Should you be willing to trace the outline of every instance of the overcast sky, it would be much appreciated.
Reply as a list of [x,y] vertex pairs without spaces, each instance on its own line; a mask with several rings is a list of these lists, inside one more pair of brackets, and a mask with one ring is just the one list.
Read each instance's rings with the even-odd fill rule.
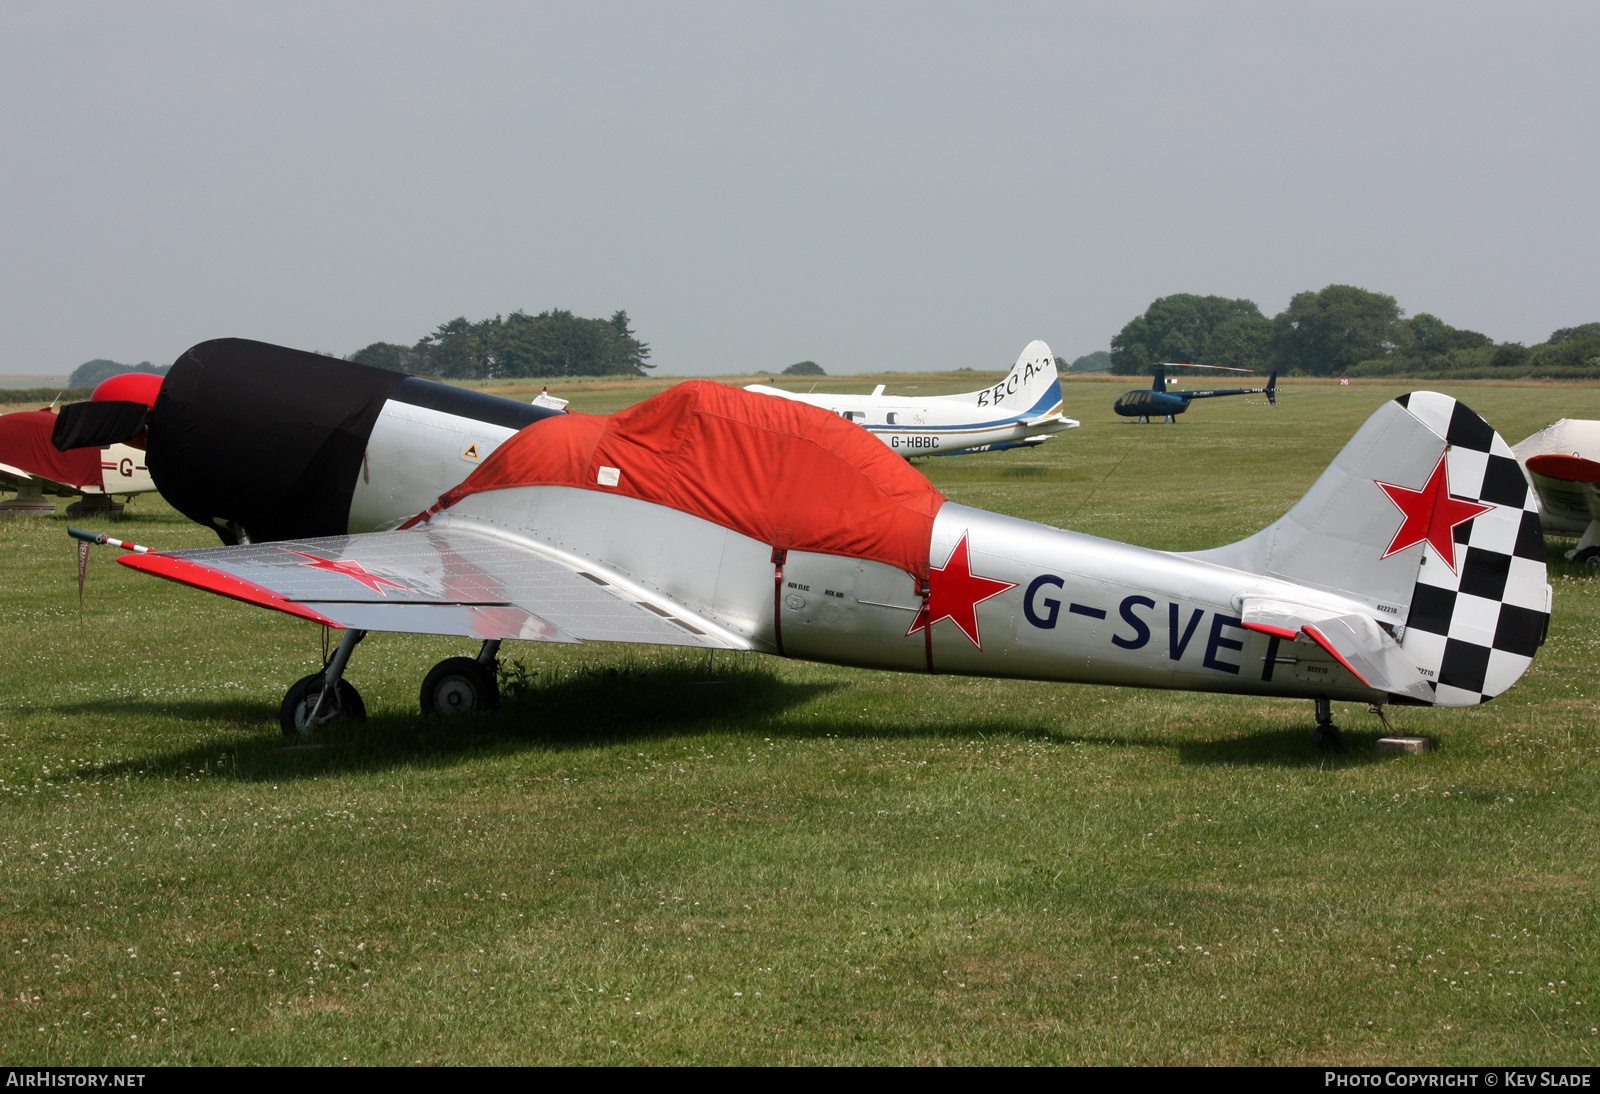
[[230,334],[345,355],[373,341],[413,342],[447,319],[558,307],[597,317],[625,307],[662,373],[724,373],[815,359],[831,372],[1005,366],[1035,337],[1068,359],[1099,348],[1155,298],[1175,291],[1251,298],[1272,315],[1297,291],[1351,282],[1503,341],[1541,342],[1555,328],[1599,319],[1600,5],[1592,3],[912,4],[73,3],[0,1],[0,373],[64,373],[88,358],[168,363],[193,342]]

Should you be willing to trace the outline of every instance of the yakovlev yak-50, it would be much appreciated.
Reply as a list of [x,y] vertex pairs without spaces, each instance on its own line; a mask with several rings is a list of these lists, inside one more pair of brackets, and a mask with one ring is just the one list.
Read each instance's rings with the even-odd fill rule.
[[1600,567],[1600,421],[1563,419],[1525,439],[1512,450],[1524,467],[1537,495],[1544,531],[1548,534],[1579,537],[1577,545],[1565,555],[1568,559]]
[[[0,415],[0,489],[17,490],[17,497],[0,504],[0,513],[15,515],[50,515],[57,505],[45,495],[82,496],[67,508],[70,515],[94,515],[122,511],[123,505],[114,500],[113,494],[131,495],[156,489],[144,463],[143,447],[119,444],[94,449],[80,448],[63,452],[52,445],[52,436],[58,418],[51,408]],[[153,402],[161,378],[150,374],[130,373],[109,378],[95,388],[91,400]]]
[[[502,640],[635,642],[738,650],[911,672],[1026,678],[1304,698],[1316,703],[1318,745],[1339,748],[1330,700],[1468,707],[1503,693],[1526,670],[1545,635],[1551,602],[1538,511],[1509,446],[1463,403],[1422,391],[1382,404],[1298,504],[1270,528],[1230,546],[1185,554],[1150,550],[948,502],[922,474],[864,431],[822,408],[704,381],[681,384],[614,415],[565,414],[359,365],[250,342],[223,339],[195,346],[176,362],[143,422],[152,474],[169,503],[222,537],[223,547],[121,556],[130,567],[346,631],[330,662],[289,689],[280,718],[288,735],[364,709],[346,674],[355,645],[373,630],[456,635],[483,643],[477,655],[443,661],[422,684],[423,709],[450,713],[496,702],[494,662]],[[107,403],[65,407],[59,441],[99,441]]]
[[885,385],[880,385],[869,395],[795,393],[764,385],[747,385],[746,390],[816,405],[863,427],[904,457],[1001,450],[1037,446],[1057,433],[1079,426],[1078,421],[1062,416],[1063,400],[1055,361],[1046,342],[1035,340],[1025,348],[1007,377],[992,386],[976,392],[945,396],[913,397],[885,395]]
[[1272,371],[1265,389],[1246,388],[1187,391],[1168,391],[1164,371],[1166,367],[1209,368],[1230,371],[1250,371],[1224,366],[1168,364],[1157,366],[1153,375],[1151,388],[1128,391],[1118,397],[1113,406],[1114,412],[1121,416],[1137,418],[1142,424],[1155,416],[1165,416],[1166,423],[1174,423],[1177,415],[1187,410],[1191,400],[1260,393],[1265,394],[1270,405],[1276,405],[1276,372]]

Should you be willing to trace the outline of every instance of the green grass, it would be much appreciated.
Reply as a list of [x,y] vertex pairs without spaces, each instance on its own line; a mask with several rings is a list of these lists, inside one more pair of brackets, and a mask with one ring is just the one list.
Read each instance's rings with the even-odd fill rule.
[[[453,640],[380,635],[360,646],[350,672],[372,716],[309,747],[285,748],[275,714],[285,687],[317,666],[323,635],[311,625],[131,573],[96,549],[81,618],[66,519],[0,523],[0,1050],[11,1064],[300,1063],[1588,1063],[1600,1056],[1596,898],[1600,580],[1559,562],[1551,637],[1529,675],[1502,699],[1468,711],[1395,710],[1396,729],[1434,737],[1440,748],[1424,757],[1377,757],[1378,721],[1356,706],[1335,707],[1351,752],[1327,759],[1310,748],[1310,703],[878,673],[739,655],[621,647],[508,647],[508,699],[496,716],[432,723],[415,714],[419,679],[438,658],[470,651]],[[1118,384],[1070,383],[1067,411],[1085,425],[1037,449],[921,462],[951,499],[1163,548],[1199,548],[1232,540],[1280,516],[1394,385],[1289,385],[1277,411],[1236,398],[1197,406],[1174,427],[1128,425],[1108,412]],[[1558,417],[1600,417],[1600,387],[1452,385],[1513,442]],[[143,496],[116,533],[160,547],[207,544],[210,535]],[[639,390],[576,392],[584,410],[627,404]]]

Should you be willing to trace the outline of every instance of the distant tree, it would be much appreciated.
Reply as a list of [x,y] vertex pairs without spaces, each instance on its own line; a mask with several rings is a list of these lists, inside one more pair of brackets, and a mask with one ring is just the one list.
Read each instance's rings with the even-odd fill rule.
[[1108,351],[1095,351],[1075,359],[1068,365],[1061,358],[1057,358],[1058,370],[1077,372],[1096,372],[1111,371],[1113,363],[1112,354]]
[[1582,324],[1578,326],[1559,329],[1552,333],[1546,344],[1551,345],[1558,345],[1575,338],[1600,338],[1600,322]]
[[791,365],[783,370],[783,375],[802,376],[822,376],[827,374],[815,361],[806,360]]
[[1428,313],[1419,313],[1409,319],[1399,321],[1395,354],[1400,357],[1416,359],[1421,363],[1443,357],[1455,351],[1485,348],[1494,345],[1492,339],[1478,332],[1455,328]]
[[376,342],[350,355],[345,360],[366,365],[409,374],[414,372],[418,361],[418,356],[412,348],[403,345],[380,342]]
[[1401,311],[1395,298],[1348,285],[1330,285],[1318,292],[1300,292],[1293,297],[1288,308],[1272,320],[1272,360],[1280,370],[1297,370],[1313,375],[1332,375],[1345,372],[1360,362],[1391,356],[1402,339]]
[[1172,362],[1257,368],[1266,361],[1273,328],[1253,301],[1191,294],[1176,294],[1155,300],[1144,314],[1129,322],[1111,341],[1110,359],[1112,372],[1128,375],[1149,372],[1157,363]]
[[[1568,368],[1580,366],[1594,366],[1600,363],[1600,329],[1593,335],[1578,334],[1564,339],[1557,343],[1534,347],[1528,351],[1530,363],[1540,368],[1549,367]],[[1595,324],[1585,326],[1600,326]]]
[[106,359],[95,359],[79,365],[72,373],[69,379],[69,386],[76,388],[92,387],[112,376],[130,372],[137,372],[164,376],[171,366],[153,366],[148,360],[135,365],[127,365]]
[[1490,365],[1497,368],[1507,368],[1518,367],[1528,363],[1532,353],[1530,349],[1518,343],[1505,343],[1495,348],[1494,352],[1489,361]]
[[633,335],[626,311],[618,311],[608,320],[581,318],[566,310],[555,309],[531,316],[521,310],[474,323],[460,317],[443,324],[413,347],[418,372],[448,378],[542,378],[590,375],[644,375],[651,349]]

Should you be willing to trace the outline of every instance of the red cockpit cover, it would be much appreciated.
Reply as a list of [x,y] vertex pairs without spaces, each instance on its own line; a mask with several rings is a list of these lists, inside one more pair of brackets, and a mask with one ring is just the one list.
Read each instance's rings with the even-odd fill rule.
[[35,476],[72,487],[101,487],[101,452],[98,447],[75,449],[65,452],[56,449],[50,440],[58,417],[48,409],[0,415],[0,462]]
[[[610,415],[567,414],[531,424],[499,447],[470,477],[439,500],[443,509],[476,492],[530,485],[561,485],[626,495],[686,512],[777,547],[887,562],[917,577],[927,577],[933,517],[946,499],[915,469],[860,426],[812,405],[705,381],[693,381],[676,386],[629,409]],[[602,468],[620,473],[615,487],[601,484]]]

